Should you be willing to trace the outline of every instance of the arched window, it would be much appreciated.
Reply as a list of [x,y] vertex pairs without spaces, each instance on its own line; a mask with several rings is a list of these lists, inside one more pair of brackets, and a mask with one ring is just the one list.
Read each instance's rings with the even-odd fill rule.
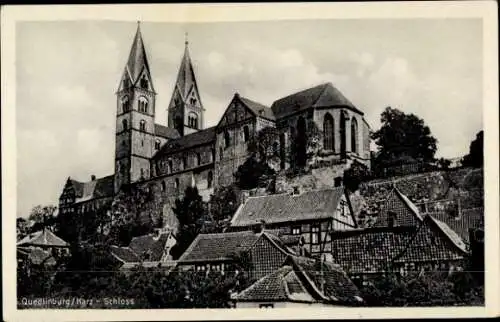
[[168,163],[168,167],[167,172],[169,173],[173,172],[173,164],[172,160],[169,160]]
[[201,156],[198,152],[196,155],[196,166],[199,166],[201,163]]
[[144,177],[144,170],[142,167],[140,170],[140,178],[143,179]]
[[123,119],[122,122],[123,131],[129,130],[128,129],[128,121],[125,119]]
[[141,88],[146,89],[148,89],[149,85],[148,87],[148,81],[146,77],[146,75],[142,75],[144,76],[141,79],[140,84]]
[[166,185],[165,181],[162,181],[161,184],[161,191],[165,191],[166,189]]
[[302,167],[306,165],[307,159],[306,151],[307,147],[307,128],[305,119],[302,116],[298,118],[297,125],[297,134],[295,138],[296,143],[297,147],[297,153],[296,162],[299,167]]
[[138,108],[139,112],[146,113],[148,113],[148,101],[145,97],[141,96],[138,101]]
[[190,100],[190,104],[194,106],[194,104],[195,106],[197,102],[196,98],[191,98]]
[[333,118],[331,114],[327,113],[324,118],[323,127],[323,149],[333,151],[334,149],[334,133],[333,131],[334,127],[334,123]]
[[243,131],[244,129],[244,142],[248,142],[249,138],[249,130],[248,126],[244,126]]
[[210,188],[212,187],[213,181],[213,175],[212,171],[209,171],[207,177],[207,187]]
[[225,146],[226,148],[230,146],[231,142],[231,140],[229,132],[227,130],[224,132],[224,136]]
[[125,113],[129,111],[129,104],[130,102],[128,96],[126,96],[122,99],[121,103],[122,107],[122,112]]
[[212,149],[211,152],[211,157],[210,162],[214,162],[215,158],[215,149]]
[[198,117],[196,113],[191,112],[188,117],[188,126],[192,128],[198,129]]
[[353,117],[351,121],[351,151],[355,153],[358,153],[359,149],[358,148],[358,141],[357,137],[358,133],[358,127],[356,118]]
[[158,138],[155,142],[155,149],[158,150],[160,149],[160,145],[161,143],[159,139]]
[[140,129],[141,131],[145,131],[146,130],[145,125],[146,127],[146,122],[143,120],[141,120],[140,123]]
[[180,179],[176,178],[174,184],[175,189],[178,189],[179,187],[179,180]]

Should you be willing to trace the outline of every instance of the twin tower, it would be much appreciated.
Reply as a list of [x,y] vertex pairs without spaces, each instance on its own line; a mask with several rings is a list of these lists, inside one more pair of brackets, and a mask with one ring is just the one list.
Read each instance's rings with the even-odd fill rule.
[[156,99],[156,93],[146,51],[140,29],[139,22],[130,52],[120,83],[117,93],[116,139],[115,162],[115,194],[122,185],[147,179],[151,177],[151,160],[153,156],[166,142],[203,129],[204,119],[204,110],[201,100],[188,48],[188,43],[186,39],[184,53],[171,99],[168,108],[168,127],[155,123]]

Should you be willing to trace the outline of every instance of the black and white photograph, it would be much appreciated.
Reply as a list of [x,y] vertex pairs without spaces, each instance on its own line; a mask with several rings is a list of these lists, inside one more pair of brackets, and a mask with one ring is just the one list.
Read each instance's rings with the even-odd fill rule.
[[[2,130],[3,190],[3,222],[3,251],[9,258],[10,301],[16,313],[44,311],[87,312],[95,310],[221,309],[221,313],[249,309],[267,313],[279,308],[318,311],[336,309],[360,314],[369,308],[476,308],[485,315],[487,294],[498,295],[484,273],[498,274],[498,176],[498,97],[485,95],[486,88],[498,92],[498,65],[485,68],[491,53],[491,25],[479,14],[495,7],[490,1],[465,1],[460,14],[440,15],[445,6],[429,17],[400,15],[356,17],[348,6],[342,19],[342,4],[309,4],[327,7],[325,17],[286,18],[281,10],[293,3],[265,4],[261,8],[246,4],[212,6],[196,5],[151,5],[142,11],[137,6],[118,5],[99,10],[105,17],[84,15],[80,19],[46,7],[38,20],[32,7],[33,16],[9,22],[9,62],[2,57],[2,92],[8,85],[10,102],[2,101],[2,128],[9,122],[9,135]],[[162,310],[151,319],[174,319]],[[11,11],[2,9],[2,26]],[[78,6],[64,6],[74,15]],[[199,311],[197,319],[211,319]]]

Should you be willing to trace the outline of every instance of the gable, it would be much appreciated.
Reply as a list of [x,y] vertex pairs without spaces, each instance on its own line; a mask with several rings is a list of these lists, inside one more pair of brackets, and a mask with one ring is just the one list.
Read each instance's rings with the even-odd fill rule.
[[392,189],[381,208],[380,212],[374,226],[377,227],[386,227],[390,226],[390,217],[395,215],[393,223],[394,226],[418,226],[422,220],[417,208],[410,200],[396,189]]
[[335,212],[334,213],[334,220],[341,222],[347,225],[352,227],[356,227],[356,224],[354,215],[351,204],[350,203],[350,199],[346,197],[346,194],[344,194],[340,197],[340,201],[339,201]]
[[237,94],[236,94],[231,101],[218,124],[217,127],[223,127],[239,122],[253,118],[255,118],[254,112],[245,105],[239,98]]
[[276,244],[271,241],[265,234],[261,234],[260,237],[253,245],[250,249],[251,259],[254,276],[256,278],[260,278],[274,271],[278,268],[284,263],[286,259],[288,254],[283,250]]

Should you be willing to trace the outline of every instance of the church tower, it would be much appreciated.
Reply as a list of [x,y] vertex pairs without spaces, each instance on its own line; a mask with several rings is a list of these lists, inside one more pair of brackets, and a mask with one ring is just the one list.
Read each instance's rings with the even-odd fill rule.
[[183,136],[197,131],[203,129],[204,119],[204,109],[202,104],[188,47],[189,44],[186,37],[184,54],[182,59],[174,89],[168,109],[168,126],[174,128]]
[[117,93],[117,107],[115,153],[115,192],[118,192],[122,185],[146,179],[150,177],[150,160],[154,151],[154,138],[155,94],[147,57],[142,37],[139,22],[130,52],[120,83]]

